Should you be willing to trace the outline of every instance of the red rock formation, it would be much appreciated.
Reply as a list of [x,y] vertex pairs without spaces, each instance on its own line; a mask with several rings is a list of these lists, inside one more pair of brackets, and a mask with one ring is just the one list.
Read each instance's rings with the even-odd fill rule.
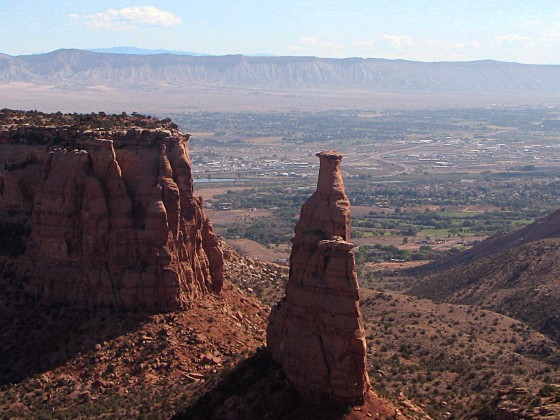
[[27,289],[45,302],[69,304],[84,307],[103,305],[158,311],[185,309],[192,300],[210,291],[219,292],[223,281],[223,257],[211,224],[203,212],[201,199],[194,196],[187,136],[174,129],[132,129],[112,131],[73,131],[66,128],[40,127],[9,127],[0,132],[0,153],[6,166],[0,175],[0,212],[31,216],[31,233],[25,254],[16,261],[18,275],[28,280]]
[[339,169],[342,156],[333,150],[317,154],[320,159],[320,169],[317,190],[302,207],[300,219],[296,227],[290,259],[290,273],[285,297],[271,312],[267,337],[269,348],[275,360],[281,363],[286,376],[298,391],[305,397],[316,403],[329,403],[339,405],[354,405],[363,403],[370,385],[366,368],[366,345],[363,323],[359,307],[358,285],[352,244],[347,242],[350,236],[350,206]]

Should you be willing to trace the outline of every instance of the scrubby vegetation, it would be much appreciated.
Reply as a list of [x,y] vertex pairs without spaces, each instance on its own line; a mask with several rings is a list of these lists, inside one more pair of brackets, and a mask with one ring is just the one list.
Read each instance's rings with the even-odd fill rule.
[[125,112],[118,114],[107,114],[103,112],[83,114],[75,113],[46,113],[34,110],[28,111],[0,109],[0,124],[20,126],[28,125],[33,126],[50,126],[67,127],[73,130],[85,130],[96,129],[107,130],[132,127],[151,128],[161,128],[176,129],[177,125],[168,118],[161,120],[151,116],[144,115],[134,112],[130,116]]

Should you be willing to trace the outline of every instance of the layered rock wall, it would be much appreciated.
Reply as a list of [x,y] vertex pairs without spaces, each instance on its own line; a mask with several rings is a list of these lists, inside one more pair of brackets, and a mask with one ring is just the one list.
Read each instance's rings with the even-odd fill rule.
[[31,232],[25,252],[13,265],[28,291],[47,303],[61,303],[84,307],[102,305],[157,311],[168,311],[186,308],[191,300],[209,292],[220,292],[223,279],[223,257],[210,222],[204,214],[201,199],[194,196],[187,136],[176,130],[134,128],[110,131],[78,131],[63,127],[5,127],[0,132],[0,165],[4,165],[0,173],[0,213],[31,223]]
[[348,242],[350,235],[350,207],[339,168],[342,156],[335,151],[319,152],[320,168],[317,190],[302,207],[300,219],[296,227],[290,259],[290,272],[285,298],[271,311],[267,336],[268,346],[275,360],[281,363],[286,376],[298,391],[305,397],[316,403],[329,403],[339,405],[354,405],[363,403],[370,385],[366,369],[366,346],[363,322],[359,307],[358,285],[352,244]]

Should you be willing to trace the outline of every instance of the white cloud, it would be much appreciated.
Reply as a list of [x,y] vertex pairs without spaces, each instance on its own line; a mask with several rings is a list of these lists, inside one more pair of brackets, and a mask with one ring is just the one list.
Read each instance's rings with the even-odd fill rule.
[[368,48],[373,47],[376,43],[376,41],[367,39],[365,40],[359,40],[354,42],[354,46],[361,48]]
[[472,49],[477,50],[481,48],[481,44],[479,42],[475,41],[470,41],[468,42],[456,42],[449,44],[442,42],[442,47],[447,48],[449,48],[457,50],[461,50]]
[[560,31],[556,30],[548,30],[543,33],[539,38],[539,42],[540,42],[546,46],[557,46],[557,45],[560,41]]
[[480,43],[476,41],[460,42],[450,42],[439,40],[414,40],[408,35],[380,34],[379,38],[389,43],[393,47],[399,49],[411,48],[412,47],[417,48],[439,50],[464,50],[473,49],[477,50],[481,48]]
[[298,44],[290,47],[291,50],[298,53],[303,53],[313,55],[323,55],[336,56],[340,55],[340,51],[342,50],[342,46],[337,43],[321,39],[314,37],[301,37]]
[[444,48],[448,48],[448,44],[446,42],[438,40],[427,40],[423,42],[423,46],[427,48],[438,49]]
[[498,43],[503,44],[510,46],[523,46],[525,47],[532,46],[534,43],[531,37],[526,36],[514,33],[516,34],[506,34],[497,36],[494,38]]
[[85,19],[91,27],[102,29],[125,30],[135,29],[140,26],[165,26],[167,27],[179,25],[183,22],[179,17],[169,12],[160,10],[152,6],[136,6],[119,9],[109,9],[103,12],[89,15],[80,16],[74,13],[68,16],[74,18],[81,17]]
[[400,49],[408,47],[413,47],[414,43],[410,37],[406,35],[383,34],[379,35],[380,39],[387,41],[394,47]]
[[332,42],[323,40],[313,37],[304,37],[300,38],[300,44],[307,46],[317,47],[322,48],[339,48],[340,46],[339,44]]
[[480,50],[482,47],[482,45],[477,41],[469,41],[471,42],[467,42],[466,45],[471,48],[476,50]]
[[468,40],[458,41],[435,39],[417,39],[406,35],[383,34],[379,35],[380,41],[373,46],[375,47],[368,51],[368,55],[392,59],[404,59],[426,61],[464,61],[478,58],[480,53],[484,50],[484,46],[479,42],[475,40]]
[[529,20],[521,24],[521,28],[533,28],[538,26],[541,25],[541,21],[536,19],[532,19],[534,20]]

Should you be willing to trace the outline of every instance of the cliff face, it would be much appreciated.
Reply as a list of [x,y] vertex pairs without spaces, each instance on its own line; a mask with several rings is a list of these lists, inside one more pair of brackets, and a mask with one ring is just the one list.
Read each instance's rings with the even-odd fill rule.
[[13,126],[0,128],[0,155],[4,165],[0,175],[0,213],[30,223],[31,231],[25,253],[14,262],[14,270],[29,292],[48,303],[63,303],[83,307],[106,305],[130,309],[145,309],[155,311],[168,311],[186,308],[191,300],[209,292],[220,292],[223,279],[223,257],[211,224],[203,212],[201,198],[194,197],[187,137],[175,129],[72,130],[67,127]]
[[267,337],[269,348],[275,360],[281,363],[286,376],[298,391],[305,397],[316,403],[330,403],[338,405],[354,405],[363,403],[370,385],[366,369],[366,344],[362,318],[359,307],[358,285],[352,244],[348,242],[350,234],[350,205],[346,195],[339,167],[342,156],[336,152],[319,152],[320,170],[317,190],[302,207],[300,219],[296,227],[290,259],[290,272],[285,298],[271,312]]

